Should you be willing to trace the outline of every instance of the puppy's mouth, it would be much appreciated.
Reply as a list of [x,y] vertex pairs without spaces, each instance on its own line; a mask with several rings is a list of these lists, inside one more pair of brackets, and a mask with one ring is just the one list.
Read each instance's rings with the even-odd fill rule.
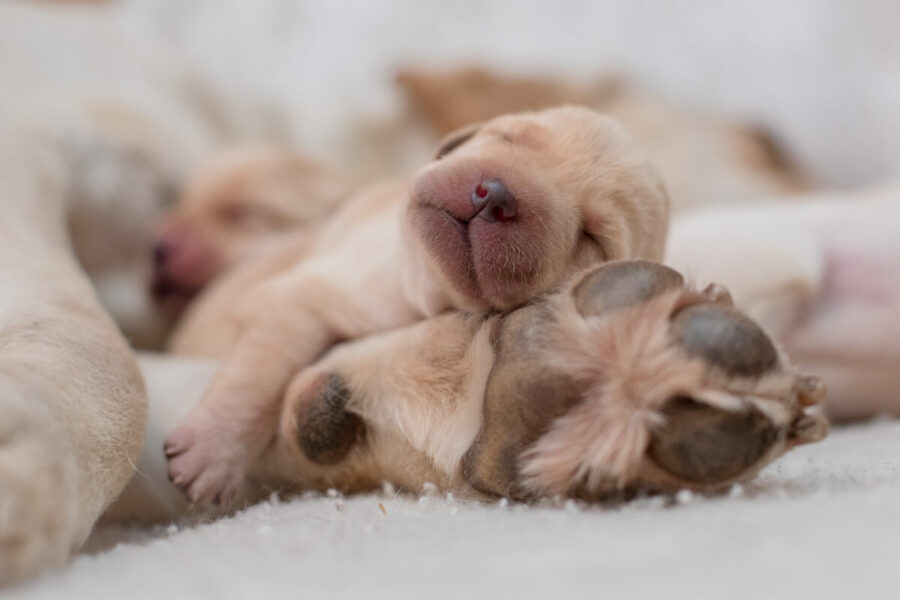
[[423,242],[427,245],[442,270],[458,290],[468,297],[475,299],[483,299],[483,293],[479,283],[473,257],[469,226],[472,216],[461,218],[448,210],[427,201],[418,204],[418,210],[414,211],[412,218]]
[[[543,241],[535,237],[541,230],[532,223],[539,215],[527,215],[520,197],[499,178],[479,172],[473,177],[451,181],[431,181],[420,187],[413,199],[411,215],[416,230],[443,273],[456,290],[484,306],[503,309],[535,277]],[[528,206],[540,205],[532,200]]]

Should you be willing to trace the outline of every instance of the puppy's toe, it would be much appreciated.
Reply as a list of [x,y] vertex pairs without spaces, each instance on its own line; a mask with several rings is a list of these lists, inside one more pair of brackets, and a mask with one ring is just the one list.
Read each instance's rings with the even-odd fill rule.
[[165,440],[163,450],[166,457],[172,457],[182,453],[192,445],[193,439],[193,430],[186,428],[178,428],[169,435]]
[[239,487],[244,475],[245,466],[241,456],[241,448],[228,440],[215,428],[202,426],[190,420],[180,426],[167,438],[166,447],[168,475],[173,484],[184,492],[190,501],[194,503],[212,502],[218,497],[220,501],[233,495]]
[[730,292],[725,286],[717,283],[711,283],[703,290],[702,294],[711,301],[715,303],[725,304],[730,306],[735,304]]
[[824,398],[826,394],[826,386],[820,378],[809,375],[802,375],[797,378],[796,389],[798,396],[798,400],[802,406],[811,406],[820,403]]

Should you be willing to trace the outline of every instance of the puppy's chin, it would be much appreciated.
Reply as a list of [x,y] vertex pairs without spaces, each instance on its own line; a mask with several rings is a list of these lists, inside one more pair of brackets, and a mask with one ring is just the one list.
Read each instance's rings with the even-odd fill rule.
[[[413,189],[408,215],[412,230],[449,286],[475,308],[507,309],[516,306],[538,293],[544,292],[552,275],[564,261],[559,250],[568,250],[574,236],[552,210],[551,192],[523,180],[522,176],[498,167],[488,168],[480,163],[461,166],[443,167],[426,171],[417,181]],[[503,181],[515,197],[518,204],[518,214],[511,220],[489,220],[479,216],[472,203],[472,194],[481,181],[490,179]]]

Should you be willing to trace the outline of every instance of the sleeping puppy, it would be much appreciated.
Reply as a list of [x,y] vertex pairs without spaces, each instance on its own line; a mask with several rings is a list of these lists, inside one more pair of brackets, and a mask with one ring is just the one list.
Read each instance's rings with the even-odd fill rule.
[[301,228],[315,224],[335,209],[346,193],[344,186],[331,172],[303,156],[275,146],[253,145],[234,148],[207,161],[187,185],[174,210],[159,228],[153,245],[151,290],[158,303],[172,317],[178,316],[199,291],[214,278],[260,250],[286,236],[295,236]]
[[690,109],[654,96],[619,76],[606,76],[583,82],[545,76],[509,76],[472,65],[449,69],[429,68],[406,68],[397,73],[397,83],[408,105],[404,115],[413,114],[434,134],[440,136],[465,124],[485,120],[499,114],[568,103],[583,104],[619,120],[658,168],[666,182],[674,214],[702,206],[753,200],[760,197],[793,194],[810,188],[810,182],[788,158],[777,140],[762,128],[735,117]]
[[707,492],[747,478],[794,446],[822,439],[828,429],[826,420],[808,409],[820,400],[825,389],[816,378],[798,374],[781,351],[754,322],[735,309],[725,288],[713,284],[701,293],[686,285],[678,271],[647,261],[615,261],[586,271],[560,290],[505,313],[451,313],[405,328],[341,345],[295,377],[286,394],[278,439],[255,470],[258,479],[316,488],[366,489],[386,480],[410,490],[420,490],[426,481],[455,494],[532,499],[562,495],[592,500],[634,490],[671,491],[686,487]]
[[657,174],[616,122],[584,108],[562,107],[539,112],[505,116],[448,137],[434,161],[420,171],[410,186],[387,184],[366,191],[345,206],[316,237],[314,248],[296,265],[245,293],[237,308],[241,334],[203,401],[166,440],[171,479],[195,502],[229,499],[243,479],[247,468],[275,435],[281,397],[290,378],[337,342],[409,324],[450,309],[503,310],[515,307],[563,282],[571,273],[599,262],[623,258],[659,259],[665,242],[668,214],[666,192]]
[[706,212],[675,220],[669,240],[666,262],[685,272],[722,282],[732,290],[737,301],[787,348],[798,364],[819,374],[828,386],[827,414],[834,419],[859,419],[883,412],[900,414],[897,390],[900,385],[900,232],[900,181],[854,192],[810,195],[788,205],[772,202]]

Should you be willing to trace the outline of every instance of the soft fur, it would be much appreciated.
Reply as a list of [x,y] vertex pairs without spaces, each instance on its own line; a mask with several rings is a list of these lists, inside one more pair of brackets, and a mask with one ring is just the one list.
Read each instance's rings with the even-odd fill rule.
[[[792,162],[776,139],[762,128],[736,117],[692,110],[654,95],[619,76],[608,76],[585,82],[544,76],[510,76],[475,66],[445,68],[421,66],[402,70],[396,78],[411,113],[433,134],[441,136],[469,123],[483,121],[504,113],[571,103],[589,106],[619,120],[660,170],[669,189],[674,213],[709,205],[719,205],[796,193],[810,188],[810,181]],[[392,136],[403,139],[398,130]]]
[[[627,307],[603,307],[604,291],[589,291],[598,302],[586,309],[574,301],[580,281],[609,269],[638,269],[638,275],[626,277],[620,287],[640,287],[643,275],[655,276],[666,268],[648,263],[613,262],[575,278],[565,289],[501,316],[456,313],[340,346],[297,376],[288,389],[281,417],[281,434],[254,469],[256,481],[320,488],[365,489],[383,480],[417,491],[428,481],[453,494],[511,496],[523,499],[557,495],[597,498],[634,489],[673,490],[685,487],[707,491],[748,477],[795,445],[820,439],[827,429],[824,419],[807,410],[822,398],[823,389],[816,379],[799,375],[780,352],[771,368],[752,376],[736,376],[697,356],[679,342],[672,325],[686,308],[715,305],[742,324],[727,298],[713,291],[701,293],[678,283],[656,294],[636,293]],[[741,447],[764,443],[761,451],[726,476],[695,480],[668,472],[651,452],[651,442],[677,425],[667,422],[665,407],[685,396],[705,414],[737,416],[758,412],[765,424],[765,431],[726,430],[730,440]],[[337,419],[356,418],[349,447],[341,444],[342,454],[324,459],[308,450],[310,409],[339,389],[343,405],[328,404]],[[505,370],[524,354],[528,368],[542,376],[505,387]],[[562,409],[547,410],[562,396],[547,396],[543,384],[554,377],[575,395]],[[491,406],[502,406],[501,419],[491,419]],[[678,442],[690,446],[699,434],[693,433]],[[735,354],[747,350],[726,340]],[[527,415],[522,429],[517,423],[518,415]]]
[[[61,564],[83,543],[98,516],[117,497],[133,473],[143,437],[146,402],[143,382],[131,349],[111,317],[116,319],[134,343],[157,343],[166,325],[144,296],[143,265],[149,237],[147,226],[168,208],[185,172],[228,135],[227,118],[211,119],[217,105],[201,83],[160,48],[135,35],[123,35],[86,16],[13,2],[0,5],[0,72],[5,93],[0,101],[0,237],[4,249],[0,262],[0,585],[22,579],[48,566]],[[64,45],[67,55],[61,64],[58,49]]]
[[157,300],[171,316],[177,315],[210,281],[271,244],[276,244],[284,237],[297,238],[301,229],[318,225],[347,194],[345,186],[328,170],[303,156],[282,147],[258,144],[232,148],[214,156],[203,165],[186,185],[174,209],[159,227],[154,240],[152,290]]
[[[503,117],[451,137],[434,160],[417,175],[410,187],[389,183],[364,192],[338,212],[316,237],[313,249],[294,266],[245,294],[234,309],[240,332],[233,350],[204,401],[167,441],[170,475],[196,502],[227,498],[239,487],[248,463],[260,454],[274,433],[280,397],[290,377],[336,342],[407,324],[452,308],[501,309],[513,307],[560,284],[571,273],[596,262],[620,258],[660,258],[665,239],[668,211],[666,194],[659,177],[616,122],[583,108],[566,107]],[[503,222],[480,217],[473,198],[483,183],[501,180],[518,205],[516,217]]]

